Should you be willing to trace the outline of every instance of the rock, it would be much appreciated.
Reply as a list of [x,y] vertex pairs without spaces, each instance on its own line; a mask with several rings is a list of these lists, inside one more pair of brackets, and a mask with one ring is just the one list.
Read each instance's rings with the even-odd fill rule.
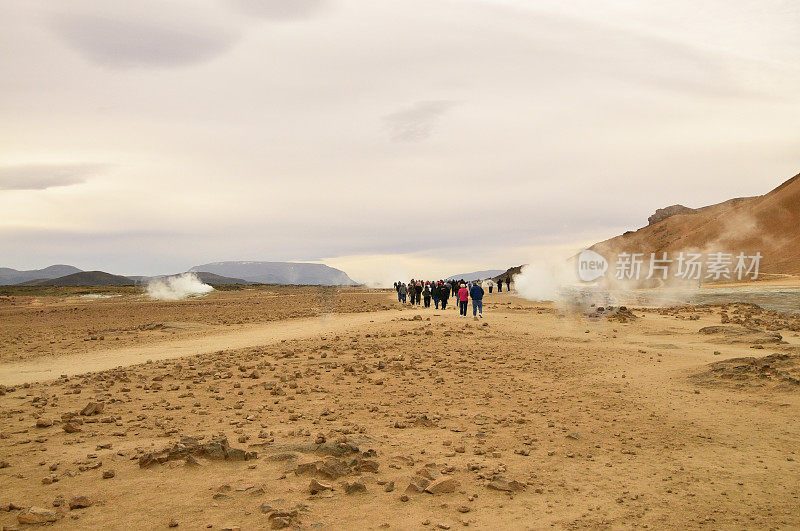
[[115,471],[113,470],[105,470],[102,475],[102,478],[105,479],[110,479],[115,477]]
[[168,523],[168,527],[172,528],[180,526],[179,525],[179,523],[174,519],[170,519]]
[[395,482],[393,480],[385,485],[384,490],[386,492],[391,492],[394,490],[395,486]]
[[80,495],[82,496],[75,496],[70,499],[69,504],[70,510],[86,508],[92,505],[88,497]]
[[89,416],[96,415],[103,412],[104,408],[104,404],[102,402],[98,403],[90,402],[81,410],[80,415],[85,416]]
[[425,487],[424,491],[433,494],[453,493],[459,486],[459,482],[454,478],[446,476],[443,476],[435,480]]
[[346,462],[340,459],[328,459],[323,464],[318,467],[318,472],[329,479],[335,479],[350,474],[351,471]]
[[366,486],[362,483],[358,482],[354,482],[352,483],[347,483],[345,487],[346,494],[351,494],[367,492]]
[[332,485],[320,482],[316,479],[312,479],[309,485],[309,492],[312,494],[316,494],[323,491],[328,490],[332,490],[333,486]]
[[272,529],[282,529],[290,527],[292,523],[291,519],[286,517],[276,517],[270,520],[270,524]]
[[459,505],[458,511],[462,513],[467,513],[471,511],[470,507],[465,505],[461,505],[460,507]]
[[18,522],[22,524],[42,524],[54,522],[58,521],[58,514],[56,511],[39,507],[33,506],[20,513],[17,517]]
[[509,480],[501,476],[497,476],[486,486],[491,489],[507,492],[511,492],[525,489],[525,485],[517,481],[513,480]]
[[71,423],[67,422],[67,423],[63,424],[62,429],[67,433],[74,433],[79,432],[82,430],[75,425]]
[[53,420],[41,418],[37,420],[36,425],[37,428],[44,428],[51,427],[53,424]]
[[410,482],[405,491],[407,493],[411,492],[420,493],[424,491],[431,482],[427,479],[419,476],[415,476]]

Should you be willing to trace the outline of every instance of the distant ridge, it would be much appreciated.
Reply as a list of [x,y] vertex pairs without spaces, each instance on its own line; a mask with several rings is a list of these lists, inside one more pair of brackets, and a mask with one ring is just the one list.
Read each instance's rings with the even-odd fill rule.
[[82,270],[73,266],[69,265],[58,264],[49,266],[45,268],[36,270],[18,270],[10,268],[0,268],[0,285],[12,285],[35,280],[48,279],[53,279],[76,273],[82,272]]
[[85,286],[133,286],[134,282],[131,278],[115,275],[100,271],[85,271],[71,274],[57,278],[51,279],[43,279],[28,281],[17,285],[26,286],[55,286],[62,287]]
[[228,261],[206,264],[192,267],[188,271],[199,273],[203,272],[216,274],[225,277],[240,279],[253,283],[290,285],[352,286],[357,284],[343,271],[322,264],[290,262]]
[[504,270],[496,270],[489,270],[477,271],[473,272],[454,275],[447,277],[447,280],[467,280],[465,281],[481,280],[495,277],[500,274],[504,272]]

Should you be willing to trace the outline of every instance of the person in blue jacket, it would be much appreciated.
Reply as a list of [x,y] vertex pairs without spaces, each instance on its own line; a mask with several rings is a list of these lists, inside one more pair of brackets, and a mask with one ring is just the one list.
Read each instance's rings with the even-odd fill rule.
[[478,320],[478,314],[481,319],[483,317],[482,312],[482,299],[484,295],[484,291],[479,282],[475,281],[471,286],[469,294],[472,301],[473,317],[476,320]]

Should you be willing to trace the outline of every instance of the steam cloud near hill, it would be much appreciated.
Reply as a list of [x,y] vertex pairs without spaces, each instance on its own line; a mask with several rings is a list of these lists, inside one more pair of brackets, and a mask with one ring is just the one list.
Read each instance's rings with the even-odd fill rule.
[[147,295],[153,299],[171,301],[180,300],[192,296],[197,296],[206,294],[214,290],[213,287],[200,281],[196,274],[192,273],[184,273],[179,275],[160,279],[155,279],[150,281],[147,286]]

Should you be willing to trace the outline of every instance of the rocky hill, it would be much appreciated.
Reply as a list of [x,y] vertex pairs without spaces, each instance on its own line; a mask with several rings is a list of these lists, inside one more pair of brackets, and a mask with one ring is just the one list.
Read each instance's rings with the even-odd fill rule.
[[590,248],[611,259],[619,252],[643,252],[647,257],[651,253],[690,251],[709,253],[719,252],[752,254],[759,252],[763,255],[760,271],[767,274],[800,274],[800,173],[763,196],[732,199],[721,203],[697,209],[692,209],[678,205],[658,210],[651,218],[648,226],[596,244]]

